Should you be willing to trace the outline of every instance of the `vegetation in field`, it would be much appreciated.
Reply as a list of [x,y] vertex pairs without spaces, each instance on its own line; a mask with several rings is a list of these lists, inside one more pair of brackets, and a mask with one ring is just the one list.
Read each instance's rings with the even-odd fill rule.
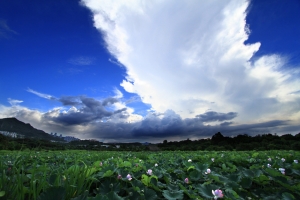
[[104,152],[88,151],[43,151],[39,152],[29,151],[18,152],[14,151],[1,151],[0,174],[0,199],[35,199],[39,200],[46,199],[88,200],[106,199],[214,199],[300,199],[300,166],[298,162],[300,153],[295,151],[241,151],[237,152],[229,151],[196,151],[148,152],[120,152],[108,151]]
[[26,149],[35,150],[77,150],[110,150],[115,151],[116,149],[119,151],[146,151],[148,150],[153,151],[157,150],[166,151],[174,151],[178,150],[187,151],[205,150],[208,151],[231,151],[235,150],[237,151],[256,150],[260,151],[267,150],[300,150],[300,133],[294,136],[289,134],[280,136],[269,134],[257,135],[253,137],[246,135],[238,135],[234,137],[227,137],[218,132],[210,138],[194,140],[170,141],[165,140],[161,143],[157,144],[144,145],[141,143],[104,143],[93,140],[87,140],[73,141],[68,143],[56,142],[51,142],[48,140],[42,140],[26,138],[18,139],[20,138],[11,138],[0,135],[0,150],[22,150]]

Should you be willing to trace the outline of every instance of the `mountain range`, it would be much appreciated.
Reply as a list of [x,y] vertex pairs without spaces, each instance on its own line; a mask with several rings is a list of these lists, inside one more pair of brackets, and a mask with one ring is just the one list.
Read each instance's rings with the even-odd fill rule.
[[25,123],[13,117],[14,118],[6,118],[0,119],[0,131],[14,132],[18,134],[24,135],[25,137],[35,139],[54,140],[60,141],[64,139],[62,139],[58,137],[55,137],[47,133],[42,130],[39,130],[33,127],[28,123]]

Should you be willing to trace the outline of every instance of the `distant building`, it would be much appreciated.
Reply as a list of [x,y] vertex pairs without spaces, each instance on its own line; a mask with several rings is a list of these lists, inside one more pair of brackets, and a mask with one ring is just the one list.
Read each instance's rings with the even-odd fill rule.
[[78,138],[76,138],[72,136],[66,136],[64,137],[63,137],[66,142],[77,141],[81,140]]
[[17,138],[18,134],[14,132],[2,131],[0,131],[0,134],[10,137],[15,138]]

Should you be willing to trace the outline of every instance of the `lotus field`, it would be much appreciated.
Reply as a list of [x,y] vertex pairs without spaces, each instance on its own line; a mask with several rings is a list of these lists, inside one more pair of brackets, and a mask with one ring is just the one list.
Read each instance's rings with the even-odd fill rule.
[[186,152],[177,151],[173,152],[147,152],[65,151],[61,152],[57,151],[41,152],[25,151],[21,152],[11,151],[0,151],[0,195],[0,199],[23,200],[23,199],[34,200],[96,200],[141,199],[151,200],[160,199],[274,199],[300,199],[300,165],[297,161],[300,157],[300,152],[292,151],[281,151],[215,152],[202,151]]

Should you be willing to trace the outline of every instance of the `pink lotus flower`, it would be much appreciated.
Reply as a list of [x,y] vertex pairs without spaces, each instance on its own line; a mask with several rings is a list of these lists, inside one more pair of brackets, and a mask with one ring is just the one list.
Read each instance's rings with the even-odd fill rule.
[[284,176],[285,174],[285,169],[283,168],[279,168],[279,170]]
[[148,170],[146,173],[151,176],[152,175],[152,171],[153,170],[149,169]]
[[219,198],[223,198],[224,195],[223,195],[221,190],[217,189],[218,190],[213,191],[215,190],[212,190],[212,194],[214,195],[214,199],[217,200]]
[[184,182],[187,183],[189,183],[189,179],[187,178],[185,178]]
[[116,177],[119,179],[123,178],[122,177],[120,174]]
[[131,179],[132,181],[132,178],[130,174],[128,174],[126,178],[130,181]]
[[208,170],[204,173],[207,174],[211,173],[211,170],[210,169],[206,169]]

